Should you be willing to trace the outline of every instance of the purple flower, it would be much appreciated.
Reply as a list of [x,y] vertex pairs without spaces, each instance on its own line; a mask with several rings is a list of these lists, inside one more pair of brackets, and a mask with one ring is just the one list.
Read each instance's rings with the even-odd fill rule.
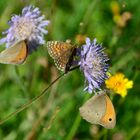
[[80,59],[80,63],[79,61],[80,67],[80,68],[83,72],[86,80],[85,81],[87,85],[85,89],[83,90],[89,91],[87,92],[92,93],[93,91],[100,90],[101,88],[101,86],[104,82],[106,78],[107,80],[107,76],[106,72],[108,71],[109,65],[107,63],[108,59],[109,60],[107,56],[104,52],[104,50],[101,45],[96,43],[96,39],[92,40],[94,41],[92,43],[89,38],[86,38],[86,44],[82,46],[81,50]]
[[35,8],[32,6],[28,6],[24,8],[23,7],[22,14],[20,15],[13,15],[8,23],[10,26],[8,30],[2,33],[7,35],[5,37],[1,39],[0,40],[0,44],[6,43],[6,46],[7,48],[20,41],[25,40],[26,40],[27,45],[30,53],[32,50],[36,50],[38,46],[44,44],[45,42],[44,38],[44,34],[47,34],[48,32],[45,28],[49,23],[51,21],[47,20],[44,20],[45,16],[43,15],[41,15],[39,8]]

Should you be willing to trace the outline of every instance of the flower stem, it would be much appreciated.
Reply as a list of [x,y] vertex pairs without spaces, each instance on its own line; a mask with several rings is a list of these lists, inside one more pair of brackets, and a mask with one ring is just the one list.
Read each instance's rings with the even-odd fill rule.
[[[86,30],[89,23],[91,19],[92,18],[88,18],[92,16],[91,15],[93,14],[93,12],[96,7],[99,1],[100,3],[100,0],[95,0],[97,1],[93,0],[89,7],[88,7],[86,12],[83,18],[83,22],[82,20],[83,26],[81,26],[81,28],[79,30],[80,33],[85,33]],[[91,14],[91,13],[92,13],[92,14]]]
[[[70,131],[67,136],[65,140],[72,140],[79,126],[81,121],[81,116],[80,118],[79,111],[72,126]],[[91,96],[85,96],[84,99],[84,103],[89,97]]]
[[25,97],[28,98],[30,98],[28,96],[29,94],[27,88],[26,88],[22,79],[20,76],[19,70],[17,66],[15,66],[15,70],[17,83],[18,83],[21,88],[21,89],[23,92]]
[[78,113],[72,127],[65,140],[72,140],[72,139],[76,132],[78,128],[81,121],[81,117],[80,117],[79,113]]

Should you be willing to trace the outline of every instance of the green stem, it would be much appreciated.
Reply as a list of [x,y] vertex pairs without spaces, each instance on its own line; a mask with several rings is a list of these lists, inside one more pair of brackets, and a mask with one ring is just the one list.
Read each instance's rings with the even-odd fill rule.
[[81,121],[81,117],[80,117],[79,113],[78,113],[72,127],[70,131],[65,140],[72,140],[74,135],[75,135],[76,132],[78,128]]
[[134,73],[133,80],[134,81],[135,81],[139,74],[139,71],[137,71]]
[[92,16],[90,15],[92,15],[94,10],[96,7],[99,1],[100,3],[100,0],[95,0],[97,1],[93,0],[89,7],[88,7],[84,17],[83,18],[82,24],[83,23],[84,23],[83,26],[81,26],[80,30],[79,28],[80,33],[85,33],[85,29],[86,30],[89,23],[91,19],[92,18],[88,18]]
[[41,97],[45,95],[47,90],[57,81],[63,76],[64,76],[65,73],[62,74],[58,77],[46,88],[37,96],[30,100],[26,103],[24,104],[20,107],[18,108],[20,109],[18,109],[14,112],[5,117],[3,120],[0,120],[0,125],[7,121],[9,119],[13,116],[17,114],[28,107],[36,101],[40,99]]
[[105,128],[104,136],[103,140],[107,140],[108,132],[107,128],[106,130]]
[[19,71],[17,66],[15,66],[15,70],[17,83],[18,83],[22,90],[24,94],[24,96],[28,97],[26,96],[29,95],[28,92],[27,88],[26,88],[22,79],[20,76]]
[[134,129],[130,134],[130,136],[129,134],[125,140],[132,140],[135,135],[136,137],[136,134],[139,134],[140,130],[140,128],[138,127]]
[[[72,127],[71,128],[71,129],[66,138],[66,140],[72,140],[72,139],[74,136],[79,126],[81,121],[81,117],[80,117],[79,113],[78,113]],[[84,103],[89,97],[91,96],[85,96],[84,99]]]

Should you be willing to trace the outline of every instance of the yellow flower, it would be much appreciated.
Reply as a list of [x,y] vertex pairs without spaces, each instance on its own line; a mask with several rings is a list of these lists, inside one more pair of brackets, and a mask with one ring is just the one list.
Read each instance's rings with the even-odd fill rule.
[[110,5],[111,10],[114,15],[116,15],[120,14],[120,6],[118,2],[116,1],[112,1]]
[[110,76],[109,79],[108,78],[105,82],[107,88],[112,90],[114,92],[121,95],[123,97],[125,97],[127,94],[127,89],[129,89],[133,87],[133,81],[131,81],[126,78],[125,78],[124,74],[120,73],[115,74],[114,76]]

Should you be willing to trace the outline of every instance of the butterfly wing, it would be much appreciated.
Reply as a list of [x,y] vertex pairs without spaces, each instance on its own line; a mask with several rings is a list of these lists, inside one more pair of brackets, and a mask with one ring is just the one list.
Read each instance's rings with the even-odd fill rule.
[[69,43],[65,42],[53,41],[48,41],[47,44],[48,52],[50,56],[54,59],[55,64],[59,70],[64,71],[65,71],[66,65],[68,63],[70,55],[72,54],[73,46]]
[[106,128],[110,129],[115,127],[116,121],[116,116],[114,107],[109,97],[105,94],[106,108],[105,114],[103,115],[99,122],[99,124],[100,124]]
[[94,95],[93,97],[86,101],[86,102],[83,106],[79,108],[80,112],[80,114],[82,117],[84,119],[92,124],[98,124],[99,121],[102,117],[105,112],[106,104],[105,99],[104,101],[104,96],[100,95]]
[[25,60],[27,56],[27,49],[25,41],[20,41],[22,42],[19,42],[10,47],[6,49],[0,53],[0,63],[7,64],[22,64]]
[[106,128],[110,129],[115,127],[116,121],[116,116],[115,112],[114,107],[111,101],[107,95],[102,93],[103,94],[99,94],[94,96],[90,99],[81,107],[80,107],[79,111],[80,109],[80,114],[83,118],[84,119],[93,124],[99,124]]

